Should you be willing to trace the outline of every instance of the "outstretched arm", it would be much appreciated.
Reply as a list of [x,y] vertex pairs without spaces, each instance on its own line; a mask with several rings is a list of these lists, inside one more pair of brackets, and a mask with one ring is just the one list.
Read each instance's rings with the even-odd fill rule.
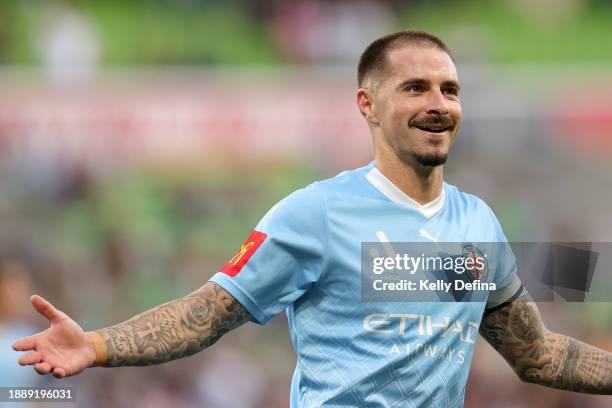
[[209,282],[195,292],[182,298],[161,305],[138,315],[118,325],[94,331],[92,335],[98,356],[97,365],[115,366],[159,364],[194,354],[215,343],[222,335],[250,320],[250,315],[236,300],[217,284]]
[[523,381],[571,391],[596,394],[612,394],[612,354],[567,336],[551,332],[544,326],[536,304],[527,296],[516,300],[493,311],[485,313],[479,332],[506,360]]
[[122,323],[107,328],[85,333],[73,320],[40,297],[34,296],[32,302],[36,309],[51,321],[51,327],[41,333],[16,341],[13,345],[14,350],[31,351],[20,358],[19,362],[23,365],[33,365],[37,372],[41,374],[53,373],[57,377],[75,375],[84,369],[95,365],[102,366],[147,365],[158,364],[191,355],[213,344],[224,334],[250,320],[251,316],[232,296],[215,283],[208,282],[201,288],[186,296],[153,308]]

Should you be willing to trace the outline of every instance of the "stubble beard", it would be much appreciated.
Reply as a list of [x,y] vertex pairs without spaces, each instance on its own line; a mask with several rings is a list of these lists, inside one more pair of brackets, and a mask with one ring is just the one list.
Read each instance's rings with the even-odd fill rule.
[[397,157],[407,165],[412,166],[418,165],[425,169],[429,167],[432,171],[434,167],[440,166],[446,163],[448,156],[448,152],[431,152],[416,151],[412,149],[403,149],[395,147],[394,150]]
[[442,165],[446,163],[449,154],[431,153],[426,153],[412,152],[411,154],[414,160],[418,163],[423,166],[430,167],[434,167]]

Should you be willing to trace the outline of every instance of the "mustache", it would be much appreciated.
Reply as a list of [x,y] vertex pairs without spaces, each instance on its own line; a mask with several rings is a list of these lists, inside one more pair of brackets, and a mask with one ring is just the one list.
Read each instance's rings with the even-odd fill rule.
[[426,114],[416,117],[409,121],[410,126],[428,127],[433,126],[441,126],[447,128],[455,127],[456,123],[453,119],[446,115],[437,113],[430,114]]

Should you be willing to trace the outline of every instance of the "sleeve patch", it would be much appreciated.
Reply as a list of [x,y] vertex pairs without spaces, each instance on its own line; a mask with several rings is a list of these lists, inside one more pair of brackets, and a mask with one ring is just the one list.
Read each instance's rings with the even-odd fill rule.
[[267,234],[256,230],[254,230],[249,236],[239,250],[220,271],[231,277],[235,277],[255,252],[267,238]]

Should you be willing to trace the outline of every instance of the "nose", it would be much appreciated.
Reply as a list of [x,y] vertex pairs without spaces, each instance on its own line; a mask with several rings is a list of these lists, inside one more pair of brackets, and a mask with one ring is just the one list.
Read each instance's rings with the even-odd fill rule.
[[427,113],[432,114],[446,115],[449,113],[449,109],[447,103],[448,102],[440,89],[435,89],[430,91],[429,94],[427,109]]

